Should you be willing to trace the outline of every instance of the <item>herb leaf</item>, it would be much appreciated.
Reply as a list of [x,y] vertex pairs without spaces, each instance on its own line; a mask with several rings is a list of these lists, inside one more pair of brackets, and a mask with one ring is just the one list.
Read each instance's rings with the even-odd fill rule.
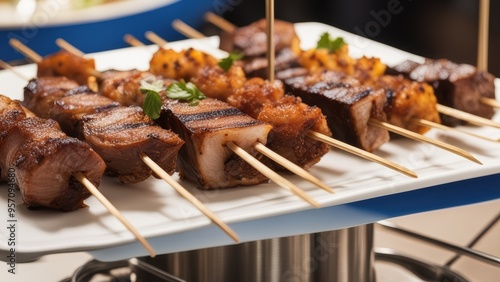
[[162,102],[160,96],[157,92],[153,91],[147,91],[144,100],[143,107],[143,111],[152,119],[158,119],[160,116]]
[[189,105],[193,106],[198,105],[199,101],[206,98],[206,97],[193,83],[189,82],[179,81],[181,82],[176,82],[171,84],[167,89],[167,97],[172,99],[181,100],[189,102]]
[[243,54],[241,53],[237,53],[233,52],[228,55],[228,57],[222,59],[218,64],[223,70],[227,72],[235,61],[239,60],[243,58]]
[[146,78],[140,82],[140,88],[141,92],[145,94],[143,105],[143,110],[150,118],[155,119],[159,118],[161,110],[162,103],[161,98],[159,93],[160,93],[166,90],[163,80],[157,80],[150,78]]
[[338,49],[347,44],[342,37],[338,37],[334,39],[332,39],[332,38],[328,32],[324,32],[317,43],[317,49],[328,49],[329,52],[332,53],[336,52]]

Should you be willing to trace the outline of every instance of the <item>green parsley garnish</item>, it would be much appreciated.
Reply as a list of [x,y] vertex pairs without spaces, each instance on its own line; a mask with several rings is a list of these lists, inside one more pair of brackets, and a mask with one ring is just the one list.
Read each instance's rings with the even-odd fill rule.
[[225,71],[227,72],[235,61],[239,60],[243,58],[243,54],[241,53],[234,53],[234,52],[227,55],[229,56],[219,61],[218,65]]
[[334,39],[332,39],[329,33],[325,31],[321,36],[318,42],[317,43],[317,49],[328,49],[329,53],[333,53],[337,51],[338,49],[347,44],[342,37],[338,37]]
[[161,98],[159,93],[166,90],[163,80],[152,80],[149,78],[140,81],[140,88],[141,92],[145,94],[143,106],[143,110],[150,118],[155,119],[159,118],[161,110],[162,103]]
[[198,105],[199,101],[206,98],[206,97],[193,83],[189,82],[179,81],[181,82],[176,82],[171,84],[167,89],[167,97],[173,99],[180,100],[188,102],[190,106],[194,106]]

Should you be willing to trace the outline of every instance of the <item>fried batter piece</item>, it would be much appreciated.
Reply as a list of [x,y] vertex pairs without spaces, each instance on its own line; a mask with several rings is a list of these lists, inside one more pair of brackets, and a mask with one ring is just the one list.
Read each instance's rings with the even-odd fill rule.
[[234,93],[234,91],[242,87],[246,80],[245,74],[243,70],[240,66],[233,65],[227,72],[217,66],[206,66],[200,69],[200,71],[190,80],[206,95],[212,98],[226,101],[228,97]]
[[389,124],[390,123],[397,126],[402,127],[420,134],[424,134],[430,128],[419,125],[414,122],[415,119],[422,119],[438,123],[440,123],[440,118],[436,107],[437,101],[433,88],[426,83],[422,83],[410,81],[402,76],[386,76],[381,77],[376,84],[377,88],[385,89],[387,98],[386,106],[384,108]]
[[[309,131],[313,131],[321,133],[328,136],[332,135],[328,127],[326,119],[322,113],[321,109],[304,104],[300,98],[292,96],[285,96],[280,99],[272,103],[267,103],[262,105],[262,109],[258,116],[258,120],[272,125],[271,138],[267,145],[272,150],[304,169],[308,169],[321,160],[319,159],[329,151],[329,146],[326,144],[307,137]],[[275,163],[271,164],[278,169],[285,170]]]
[[264,104],[276,101],[284,96],[284,88],[283,84],[280,80],[276,80],[273,82],[259,78],[253,78],[248,80],[247,80],[241,88],[235,90],[233,95],[232,95],[227,98],[227,102],[231,105],[239,109],[254,118],[257,118]]
[[75,81],[81,85],[87,84],[88,78],[91,76],[95,75],[95,64],[94,59],[84,58],[73,54],[67,51],[62,50],[58,52],[44,57],[42,61],[38,63],[37,73],[37,77],[63,76]]
[[160,75],[167,78],[178,79],[176,80],[184,79],[186,81],[195,76],[200,68],[206,66],[215,66],[219,61],[214,57],[201,51],[190,48],[179,52],[169,49],[160,48],[153,56],[150,62],[150,72],[156,75]]

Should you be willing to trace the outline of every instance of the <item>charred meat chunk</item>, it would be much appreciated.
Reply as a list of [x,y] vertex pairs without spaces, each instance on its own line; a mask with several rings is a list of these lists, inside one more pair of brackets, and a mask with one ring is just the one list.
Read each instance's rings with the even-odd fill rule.
[[1,141],[0,152],[5,165],[14,168],[15,179],[22,193],[23,200],[28,208],[48,208],[66,211],[71,211],[83,207],[83,201],[91,195],[84,186],[71,176],[75,173],[80,172],[95,185],[99,185],[105,166],[101,158],[85,143],[77,139],[66,136],[60,129],[55,121],[42,119],[37,117],[31,117],[19,121],[8,131],[7,136]]
[[50,118],[50,111],[53,107],[56,100],[66,95],[69,91],[78,87],[78,83],[65,77],[41,77],[39,78],[30,80],[28,84],[24,89],[24,99],[22,104],[33,112],[39,117],[44,118]]
[[389,140],[389,133],[385,130],[368,124],[371,118],[385,121],[386,117],[384,109],[387,99],[384,90],[373,90],[372,88],[359,85],[355,80],[350,84],[351,79],[344,76],[345,75],[331,72],[327,72],[319,75],[305,76],[299,76],[287,79],[284,82],[288,91],[294,95],[301,97],[306,104],[319,106],[326,117],[334,138],[370,152],[375,150],[380,146]]
[[[318,107],[311,107],[301,102],[301,98],[290,96],[285,96],[274,102],[263,104],[261,110],[258,115],[258,120],[270,124],[272,127],[270,140],[266,146],[272,150],[290,161],[303,168],[308,169],[315,164],[320,161],[321,157],[330,151],[329,145],[312,139],[307,136],[310,131],[318,132],[328,136],[332,136],[326,120],[321,111]],[[278,166],[277,169],[283,170],[282,166]],[[276,166],[274,163],[269,165]]]
[[86,115],[82,117],[82,133],[84,138],[90,145],[105,161],[107,168],[106,173],[110,175],[115,176],[123,183],[136,183],[144,180],[150,177],[153,173],[151,169],[141,160],[141,154],[147,155],[168,173],[172,174],[175,170],[178,151],[184,142],[175,134],[171,131],[162,129],[153,122],[149,117],[145,115],[140,107],[120,107],[98,113]]
[[244,114],[240,111],[224,102],[208,98],[203,100],[196,106],[191,106],[187,103],[183,103],[176,100],[165,100],[160,118],[158,120],[163,127],[171,129],[187,142],[181,149],[179,155],[178,168],[181,176],[197,184],[204,189],[212,189],[232,187],[240,185],[253,185],[267,181],[267,178],[233,153],[225,144],[231,141],[253,155],[259,157],[253,146],[257,142],[265,144],[271,127]]

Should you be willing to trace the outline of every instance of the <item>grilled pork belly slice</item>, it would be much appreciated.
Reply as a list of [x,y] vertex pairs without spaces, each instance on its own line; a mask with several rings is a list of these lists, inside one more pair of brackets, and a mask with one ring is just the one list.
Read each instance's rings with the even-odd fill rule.
[[[263,104],[260,112],[258,116],[258,120],[268,123],[272,126],[270,142],[269,140],[267,147],[299,166],[303,168],[308,169],[316,163],[320,161],[321,157],[329,151],[329,145],[307,137],[308,132],[312,130],[328,136],[332,136],[325,117],[320,109],[316,107],[311,107],[301,102],[301,98],[290,96],[285,96],[275,102]],[[285,169],[274,164],[271,164],[281,170]]]
[[[268,72],[268,59],[263,56],[261,57],[250,57],[242,59],[243,66],[245,73],[248,77],[261,77],[265,78],[269,77]],[[275,64],[274,68],[276,72],[299,66],[297,61],[298,57],[297,53],[290,48],[284,48],[284,49],[277,51],[275,57]]]
[[[479,101],[482,97],[495,99],[495,93],[494,76],[486,72],[481,72],[471,65],[463,64],[457,64],[444,59],[438,60],[428,60],[423,64],[416,66],[410,66],[405,69],[404,66],[393,68],[408,72],[409,78],[416,81],[429,83],[434,89],[435,94],[440,104],[486,118],[491,118],[494,113],[493,107],[484,104]],[[458,119],[441,114],[442,123],[450,126],[454,126],[465,123]],[[402,63],[408,65],[411,63]]]
[[178,151],[184,142],[175,134],[172,131],[163,129],[156,125],[149,117],[145,115],[140,107],[118,107],[107,111],[83,116],[82,121],[83,134],[84,138],[91,146],[104,160],[107,166],[106,173],[112,176],[118,177],[119,181],[123,183],[136,183],[144,180],[150,177],[154,173],[141,159],[142,152],[153,160],[166,171],[171,174],[175,171]]
[[41,62],[37,64],[37,77],[46,77],[61,76],[66,77],[75,81],[80,85],[87,84],[88,78],[93,75],[95,75],[95,64],[94,59],[85,58],[73,54],[64,50],[58,52],[44,57]]
[[65,135],[55,121],[33,117],[18,121],[8,132],[0,148],[0,155],[5,158],[7,164],[15,170],[15,176],[18,186],[22,192],[24,202],[28,208],[48,208],[66,211],[74,210],[84,206],[83,201],[91,195],[86,188],[72,177],[73,173],[80,172],[95,185],[99,185],[105,166],[101,158],[85,143]]
[[41,77],[39,78],[30,80],[28,84],[24,89],[24,99],[22,104],[33,112],[39,117],[44,118],[50,118],[50,111],[53,107],[55,101],[67,94],[67,92],[78,87],[78,83],[65,77]]
[[64,132],[70,136],[76,137],[82,140],[81,131],[81,120],[84,115],[101,112],[121,106],[120,104],[106,97],[93,92],[86,91],[78,94],[63,97],[56,101],[50,115],[50,117],[58,122]]
[[232,187],[240,185],[253,185],[267,181],[267,178],[254,169],[224,145],[228,142],[233,142],[254,156],[259,157],[253,146],[256,142],[266,143],[271,126],[256,120],[223,102],[218,100],[208,98],[203,100],[196,106],[174,100],[165,99],[160,118],[156,120],[164,127],[169,128],[178,134],[186,143],[180,150],[178,166],[181,176],[197,184],[202,189],[212,189]]
[[[334,138],[363,149],[370,152],[375,150],[380,146],[389,140],[389,134],[386,130],[367,124],[371,118],[386,121],[386,116],[384,110],[387,98],[383,90],[373,90],[372,88],[356,85],[351,85],[344,79],[335,80],[336,76],[331,71],[322,75],[322,78],[330,77],[330,80],[323,80],[313,76],[309,77],[305,76],[286,79],[285,84],[290,92],[294,95],[301,97],[306,104],[319,106],[326,117]],[[340,75],[337,77],[341,78],[344,76]]]

